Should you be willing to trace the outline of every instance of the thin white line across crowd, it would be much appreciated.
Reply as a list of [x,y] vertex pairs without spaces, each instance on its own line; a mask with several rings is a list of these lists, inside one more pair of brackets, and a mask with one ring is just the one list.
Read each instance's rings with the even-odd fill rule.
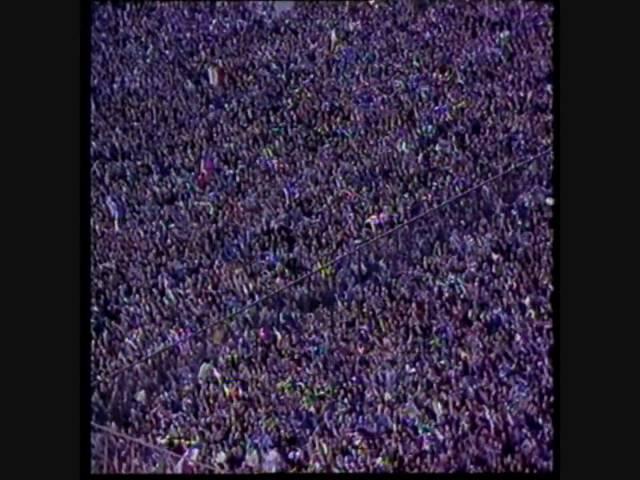
[[[235,311],[221,321],[225,322],[240,314],[285,291],[342,260],[354,254],[368,245],[391,235],[399,230],[412,224],[440,209],[480,189],[484,186],[507,175],[517,169],[523,167],[552,152],[550,148],[541,153],[537,154],[526,160],[516,163],[499,173],[449,198],[437,205],[361,243],[351,250],[340,255],[327,262],[317,262],[320,266],[301,276],[278,289],[273,291]],[[206,332],[218,323],[207,325],[194,332],[134,361],[127,365],[113,372],[96,376],[96,382],[108,379],[112,379],[130,369],[153,358],[174,347]]]
[[[293,281],[281,288],[268,294],[254,302],[229,315],[225,321],[259,304],[263,301],[297,284],[346,257],[356,252],[365,246],[389,235],[421,219],[447,205],[520,168],[552,152],[551,150],[547,150],[526,160],[520,162],[466,190],[448,199],[436,206],[362,243],[352,250],[341,255]],[[154,445],[104,426],[91,422],[92,427],[114,436],[149,448],[175,458],[181,458],[179,455],[163,447]],[[214,325],[209,325],[190,335],[158,350],[110,374],[107,378],[113,378],[129,369],[154,357],[199,334],[205,332]],[[216,472],[220,471],[216,467],[199,462],[191,462],[196,466]]]

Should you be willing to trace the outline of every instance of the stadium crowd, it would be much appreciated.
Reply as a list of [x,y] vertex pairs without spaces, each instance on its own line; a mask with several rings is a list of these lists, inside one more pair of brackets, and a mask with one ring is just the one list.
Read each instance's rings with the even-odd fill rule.
[[[157,445],[196,451],[198,460],[227,472],[297,471],[302,472],[448,472],[551,471],[553,462],[552,293],[552,8],[543,2],[437,1],[419,13],[399,2],[300,2],[277,15],[271,2],[170,2],[94,5],[92,15],[91,56],[91,364],[93,421]],[[426,218],[339,261],[289,289],[229,319],[228,315],[382,232],[535,155],[537,160],[438,210]],[[94,470],[139,472],[170,471],[157,452],[120,441],[103,464],[105,435],[92,435]],[[110,374],[179,339],[179,344],[114,376]],[[208,334],[188,336],[210,324]]]

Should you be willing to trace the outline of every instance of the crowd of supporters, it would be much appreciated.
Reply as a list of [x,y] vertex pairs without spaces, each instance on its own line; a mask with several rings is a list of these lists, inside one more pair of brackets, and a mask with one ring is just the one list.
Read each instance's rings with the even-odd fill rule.
[[[432,3],[419,12],[402,0],[383,2],[295,2],[293,8],[277,13],[272,2],[159,2],[94,5],[92,13],[91,56],[91,420],[156,445],[197,449],[197,460],[227,472],[446,472],[551,471],[553,463],[552,278],[552,6],[542,2],[467,0]],[[112,452],[105,464],[108,471],[151,472],[167,469],[156,451],[118,441],[118,448],[103,448],[109,437],[97,433],[92,437],[94,470],[102,468],[101,451]],[[229,315],[377,235],[528,159],[533,161],[450,203],[403,230],[374,242],[237,316]],[[111,374],[176,341],[177,345],[116,375]]]

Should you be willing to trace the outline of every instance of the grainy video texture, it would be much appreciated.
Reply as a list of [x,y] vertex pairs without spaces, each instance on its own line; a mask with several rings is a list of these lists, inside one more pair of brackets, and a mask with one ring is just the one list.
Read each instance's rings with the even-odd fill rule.
[[[93,5],[91,23],[91,285],[92,471],[113,473],[310,472],[545,472],[553,469],[552,268],[552,47],[552,7],[544,2],[459,0],[430,2],[419,8],[415,2],[164,2]],[[405,227],[382,234],[421,214]]]

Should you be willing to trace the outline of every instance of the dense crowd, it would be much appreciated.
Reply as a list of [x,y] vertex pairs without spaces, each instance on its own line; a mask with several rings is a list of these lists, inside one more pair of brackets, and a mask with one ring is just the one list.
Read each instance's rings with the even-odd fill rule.
[[[100,4],[93,7],[91,49],[91,337],[92,420],[159,446],[198,449],[197,460],[228,472],[294,471],[494,472],[551,470],[553,433],[552,330],[552,18],[549,4],[530,2],[464,1],[434,2],[419,14],[402,2],[301,2],[277,15],[271,2]],[[438,210],[426,218],[361,250],[237,316],[228,315],[404,220],[413,217],[521,161],[537,156],[535,161]],[[107,437],[96,432],[92,437],[94,470],[148,472],[169,470],[157,452],[121,440],[105,450]],[[113,377],[110,373],[180,339],[180,344]],[[188,337],[206,324],[213,326],[206,334]]]

